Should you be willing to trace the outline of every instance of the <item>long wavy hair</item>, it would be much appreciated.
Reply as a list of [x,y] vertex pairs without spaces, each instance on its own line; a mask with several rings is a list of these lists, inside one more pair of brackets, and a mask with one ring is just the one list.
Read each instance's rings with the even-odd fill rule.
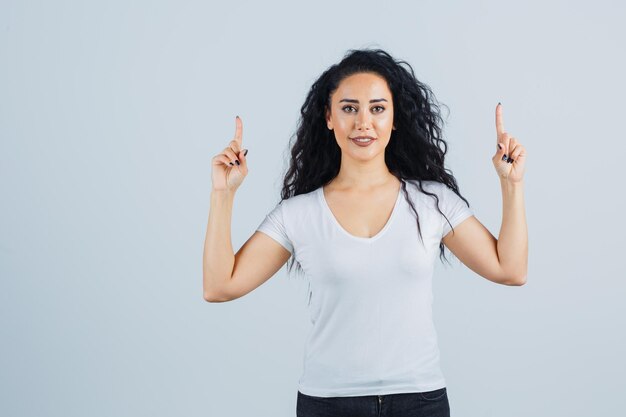
[[[392,131],[390,140],[385,150],[385,162],[390,172],[400,180],[404,196],[415,215],[420,239],[423,240],[418,213],[407,193],[406,182],[412,180],[420,191],[435,198],[438,210],[452,227],[448,219],[439,208],[439,200],[436,194],[429,193],[422,188],[422,181],[435,181],[445,184],[464,200],[469,208],[469,203],[460,193],[455,179],[450,170],[444,168],[444,158],[449,146],[442,137],[443,120],[440,113],[440,108],[430,88],[425,84],[417,80],[412,67],[406,61],[396,60],[388,53],[379,49],[348,50],[340,62],[327,69],[312,85],[301,108],[296,132],[289,141],[291,157],[289,167],[284,177],[280,202],[291,197],[312,191],[330,182],[340,172],[341,150],[334,139],[334,132],[327,128],[325,113],[331,106],[331,96],[343,79],[356,73],[374,73],[385,79],[392,94],[394,112],[393,119],[396,129]],[[449,262],[445,256],[444,244],[440,242],[440,258]],[[290,272],[296,262],[292,255],[288,268]]]

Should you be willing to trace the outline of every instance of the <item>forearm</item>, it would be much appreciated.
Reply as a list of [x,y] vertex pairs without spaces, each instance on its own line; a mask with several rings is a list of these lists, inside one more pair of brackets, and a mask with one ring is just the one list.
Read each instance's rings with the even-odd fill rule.
[[502,222],[499,237],[497,243],[497,250],[500,263],[502,269],[507,276],[519,283],[523,283],[526,281],[528,260],[528,236],[525,209],[523,182],[511,183],[505,180],[500,180],[502,192],[503,210]]
[[224,283],[231,278],[234,265],[234,256],[231,239],[231,227],[232,213],[234,198],[234,192],[218,191],[211,191],[211,197],[210,208],[203,255],[203,287],[205,296],[212,293],[217,289],[221,288]]

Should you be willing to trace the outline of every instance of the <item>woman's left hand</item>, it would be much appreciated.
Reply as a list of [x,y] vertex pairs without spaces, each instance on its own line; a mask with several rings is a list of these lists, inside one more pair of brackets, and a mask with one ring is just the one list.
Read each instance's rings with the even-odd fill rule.
[[522,182],[525,168],[525,162],[527,154],[525,148],[513,137],[504,130],[502,112],[502,105],[499,103],[496,107],[496,120],[497,140],[496,153],[492,159],[497,173],[501,180],[505,180],[511,183]]

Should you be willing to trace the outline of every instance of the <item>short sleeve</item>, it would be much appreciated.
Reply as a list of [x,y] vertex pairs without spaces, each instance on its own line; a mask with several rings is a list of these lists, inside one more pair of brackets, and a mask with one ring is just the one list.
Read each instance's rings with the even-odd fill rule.
[[266,215],[264,219],[258,227],[257,230],[266,234],[272,238],[288,250],[292,255],[294,249],[291,241],[287,234],[287,230],[284,213],[285,206],[284,200],[275,207],[275,208]]
[[447,220],[442,216],[443,227],[442,225],[442,238],[446,236],[452,229],[451,226],[455,227],[466,219],[474,214],[473,210],[450,188],[446,185],[442,183],[442,191],[440,201],[440,208],[447,218]]

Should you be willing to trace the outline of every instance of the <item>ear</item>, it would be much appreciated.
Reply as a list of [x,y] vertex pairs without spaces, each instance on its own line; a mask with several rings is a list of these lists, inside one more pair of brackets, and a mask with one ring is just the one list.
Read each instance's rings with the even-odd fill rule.
[[325,117],[326,118],[327,126],[329,130],[333,130],[333,127],[330,115],[330,111],[327,106],[326,108]]

